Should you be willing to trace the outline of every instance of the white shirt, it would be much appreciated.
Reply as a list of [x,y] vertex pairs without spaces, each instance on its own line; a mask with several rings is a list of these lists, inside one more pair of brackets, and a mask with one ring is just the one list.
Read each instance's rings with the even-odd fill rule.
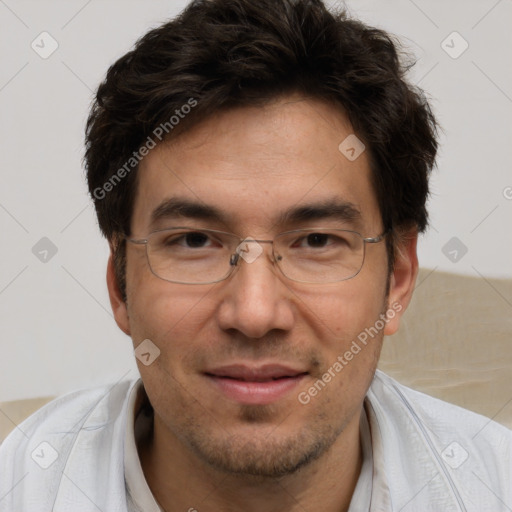
[[[512,432],[487,418],[406,388],[378,370],[365,400],[365,414],[361,418],[363,465],[350,507],[350,512],[510,512],[512,508]],[[51,402],[22,423],[0,446],[0,512],[89,512],[98,509],[104,512],[127,512],[138,511],[137,507],[145,512],[161,512],[144,479],[137,454],[134,429],[144,428],[144,420],[135,422],[136,398],[141,380],[122,382],[114,386],[75,392]]]

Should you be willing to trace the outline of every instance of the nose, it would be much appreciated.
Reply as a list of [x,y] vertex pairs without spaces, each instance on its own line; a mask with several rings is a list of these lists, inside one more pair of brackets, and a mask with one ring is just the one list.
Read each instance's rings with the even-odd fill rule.
[[234,273],[225,283],[222,300],[217,312],[219,327],[225,330],[235,329],[249,338],[261,338],[275,329],[289,331],[293,327],[294,319],[293,294],[284,282],[272,260],[270,246],[260,248],[261,254],[254,258],[254,252],[259,246],[251,246],[245,247],[245,254],[240,258],[236,258],[238,267]]

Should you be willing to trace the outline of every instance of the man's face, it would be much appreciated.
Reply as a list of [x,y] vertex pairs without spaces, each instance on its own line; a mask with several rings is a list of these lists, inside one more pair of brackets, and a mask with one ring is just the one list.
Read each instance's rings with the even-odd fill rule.
[[[155,429],[208,465],[227,471],[274,476],[285,474],[322,455],[334,444],[345,429],[357,427],[363,399],[375,371],[383,334],[380,330],[348,360],[344,356],[362,331],[375,326],[389,304],[386,296],[387,262],[385,243],[367,245],[363,270],[350,280],[326,284],[295,283],[282,275],[271,260],[271,245],[262,243],[263,253],[251,263],[241,259],[238,268],[227,280],[214,284],[199,285],[175,284],[156,277],[148,266],[144,246],[127,244],[127,305],[116,308],[116,318],[121,328],[132,336],[135,347],[148,338],[162,351],[149,367],[138,363],[144,385],[155,412]],[[141,162],[132,225],[132,238],[143,238],[154,230],[178,226],[229,231],[243,238],[271,239],[283,231],[314,227],[335,227],[358,231],[365,237],[376,237],[383,229],[376,198],[370,183],[369,160],[365,152],[352,162],[337,147],[353,130],[342,112],[322,102],[292,97],[275,102],[264,108],[241,108],[217,114],[169,143],[156,148]],[[168,200],[185,201],[212,208],[222,214],[222,219],[170,214],[152,223],[152,213]],[[308,219],[283,220],[285,213],[304,207],[329,203],[350,206],[360,214],[353,218],[326,215]],[[331,367],[330,378],[314,392],[308,391]],[[392,277],[390,301],[394,290]]]

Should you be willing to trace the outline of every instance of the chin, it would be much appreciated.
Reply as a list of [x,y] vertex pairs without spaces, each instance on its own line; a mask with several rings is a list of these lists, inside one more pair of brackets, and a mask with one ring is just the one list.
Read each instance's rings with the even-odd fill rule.
[[244,433],[231,435],[223,430],[214,435],[205,432],[189,431],[187,442],[190,448],[201,461],[217,471],[227,474],[249,477],[273,479],[293,474],[320,458],[334,443],[342,431],[343,427],[336,429],[328,425],[317,424],[307,429],[302,429],[298,432],[291,432],[285,436],[278,426],[245,429]]

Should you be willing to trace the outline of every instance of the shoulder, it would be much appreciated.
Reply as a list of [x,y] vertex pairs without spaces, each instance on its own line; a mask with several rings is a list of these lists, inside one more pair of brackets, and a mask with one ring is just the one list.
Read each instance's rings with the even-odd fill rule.
[[[47,404],[16,427],[0,446],[0,496],[11,495],[0,503],[0,511],[10,510],[15,503],[24,504],[28,496],[43,496],[51,502],[57,494],[63,479],[64,470],[69,468],[71,452],[76,456],[85,446],[91,452],[98,448],[109,446],[103,444],[123,435],[125,427],[126,403],[131,390],[139,383],[141,379],[135,379],[90,389],[73,392],[58,398]],[[2,502],[9,501],[11,508]],[[98,442],[101,436],[102,442]]]
[[[413,482],[418,486],[422,481],[427,487],[423,494],[431,493],[433,501],[438,496],[445,496],[467,506],[467,510],[490,510],[489,504],[497,499],[495,510],[499,510],[503,503],[512,503],[512,431],[489,418],[406,387],[382,372],[377,371],[367,396],[382,442],[385,465],[390,472],[401,475],[402,480]],[[432,482],[427,482],[432,475],[436,475]]]
[[78,430],[86,423],[90,424],[95,422],[100,423],[105,421],[120,413],[124,401],[129,391],[138,381],[132,380],[120,382],[116,384],[75,391],[59,397],[42,407],[16,427],[0,446],[0,454],[5,455],[6,451],[11,450],[29,443],[30,438],[53,434],[59,432],[70,434]]

